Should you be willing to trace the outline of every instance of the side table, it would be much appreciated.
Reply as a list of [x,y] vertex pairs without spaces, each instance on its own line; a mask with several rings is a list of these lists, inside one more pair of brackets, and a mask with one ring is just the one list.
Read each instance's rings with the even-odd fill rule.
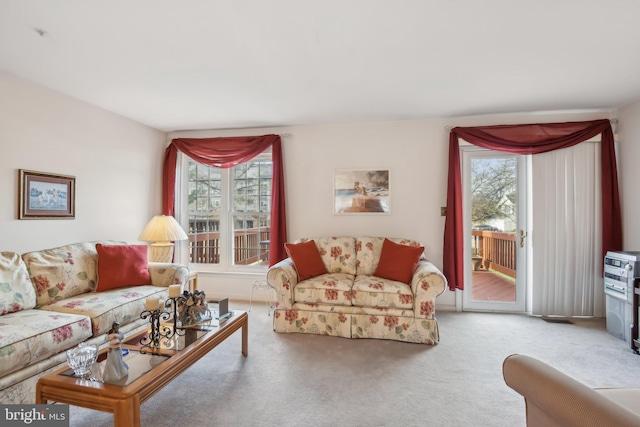
[[269,317],[273,308],[273,303],[274,299],[273,294],[274,289],[268,284],[266,280],[254,280],[252,287],[250,298],[250,302],[249,313],[251,310],[253,295],[255,290],[260,289],[264,291],[265,297],[265,304],[268,309],[268,313]]

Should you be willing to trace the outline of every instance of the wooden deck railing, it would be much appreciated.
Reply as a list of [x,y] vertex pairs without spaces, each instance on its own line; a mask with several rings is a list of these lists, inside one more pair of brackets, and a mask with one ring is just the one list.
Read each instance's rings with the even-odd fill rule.
[[515,233],[496,232],[492,231],[472,230],[472,240],[473,256],[481,258],[482,265],[487,269],[492,269],[513,278],[516,276],[516,237]]
[[[261,227],[255,228],[235,230],[234,235],[234,264],[238,265],[267,264],[269,259],[269,250],[270,228]],[[189,244],[191,263],[220,263],[220,231],[213,231],[195,234],[190,232],[189,236]]]

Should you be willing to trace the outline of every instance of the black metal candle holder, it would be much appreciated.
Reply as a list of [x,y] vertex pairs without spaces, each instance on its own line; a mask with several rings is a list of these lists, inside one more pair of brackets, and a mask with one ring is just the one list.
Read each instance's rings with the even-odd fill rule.
[[149,335],[141,338],[140,343],[143,347],[153,347],[157,348],[160,347],[160,342],[162,338],[168,339],[172,337],[174,333],[171,328],[160,324],[162,320],[168,320],[170,317],[170,313],[161,308],[154,310],[144,310],[140,316],[143,320],[148,318],[151,325],[151,329]]
[[186,305],[186,298],[181,295],[177,297],[169,297],[165,302],[165,308],[173,309],[173,326],[172,331],[169,337],[176,335],[183,336],[187,332],[183,329],[181,329],[182,324],[178,325],[178,304]]

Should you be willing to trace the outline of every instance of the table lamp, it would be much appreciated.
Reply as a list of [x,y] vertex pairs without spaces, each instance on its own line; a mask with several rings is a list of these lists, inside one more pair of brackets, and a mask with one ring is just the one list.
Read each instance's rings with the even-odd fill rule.
[[174,247],[174,241],[189,239],[187,235],[173,216],[158,215],[152,218],[145,227],[139,238],[140,241],[152,242],[150,246],[149,257],[149,262],[164,262],[168,263],[172,262]]

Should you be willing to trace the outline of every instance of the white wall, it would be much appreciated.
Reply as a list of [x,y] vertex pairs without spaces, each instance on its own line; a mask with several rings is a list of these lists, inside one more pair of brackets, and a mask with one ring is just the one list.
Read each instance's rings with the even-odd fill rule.
[[640,169],[637,164],[640,159],[640,101],[619,109],[617,116],[619,122],[617,128],[619,139],[619,162],[620,192],[623,227],[623,250],[640,251],[640,192],[637,187],[640,182]]
[[[21,253],[78,242],[102,239],[112,239],[135,242],[147,221],[161,211],[161,163],[166,140],[164,133],[19,78],[0,70],[0,127],[2,134],[0,142],[0,192],[2,199],[0,206],[0,251],[13,251]],[[18,220],[18,168],[76,176],[76,218],[72,220]]]
[[[134,242],[149,218],[161,211],[161,166],[167,139],[163,133],[0,71],[0,126],[2,133],[0,160],[0,189],[5,201],[0,206],[0,250],[23,252],[96,239],[114,239]],[[521,114],[392,122],[362,123],[235,130],[176,132],[168,136],[208,137],[291,133],[283,139],[288,217],[289,241],[305,236],[334,235],[375,235],[413,238],[425,244],[426,256],[441,268],[444,220],[439,214],[446,201],[448,134],[444,126],[464,126],[582,120],[609,118],[608,111],[578,114]],[[76,220],[17,220],[18,168],[77,176]],[[391,172],[391,215],[332,215],[333,170],[341,168],[389,168]],[[640,154],[640,103],[619,110],[621,191],[626,249],[640,250],[640,223],[640,205],[633,185],[640,177],[634,162]],[[229,275],[201,275],[199,286],[215,297],[249,298],[252,280],[262,277]],[[440,307],[454,307],[456,294],[448,291],[437,300]]]
[[[303,237],[335,235],[406,237],[420,241],[425,247],[426,256],[438,267],[442,269],[444,220],[440,215],[440,207],[446,205],[448,161],[448,133],[444,127],[543,122],[553,122],[609,118],[609,112],[577,114],[528,114],[389,122],[362,123],[214,131],[171,132],[167,138],[186,137],[202,138],[207,137],[259,135],[270,133],[292,135],[283,139],[288,222],[288,236],[290,241]],[[333,215],[333,170],[342,168],[375,169],[390,168],[390,193],[391,215]],[[213,297],[248,298],[254,276],[201,274],[198,285]],[[440,308],[453,308],[455,304],[455,292],[446,291],[437,301]]]

